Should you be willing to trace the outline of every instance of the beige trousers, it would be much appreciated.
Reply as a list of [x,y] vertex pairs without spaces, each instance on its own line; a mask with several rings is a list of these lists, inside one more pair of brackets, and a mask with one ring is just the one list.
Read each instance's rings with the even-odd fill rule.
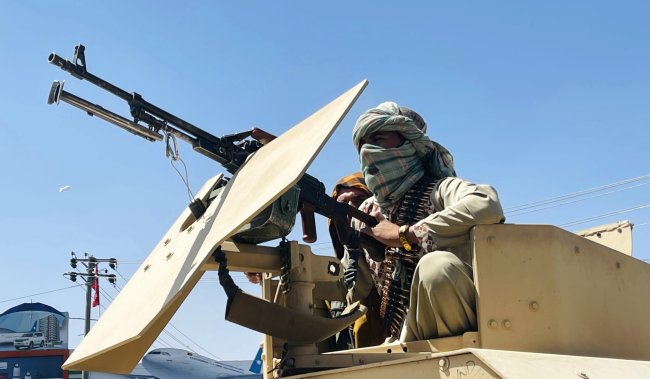
[[416,267],[410,293],[410,306],[400,340],[405,342],[451,336],[460,335],[467,331],[477,330],[476,311],[476,292],[472,278],[472,270],[455,255],[446,251],[435,251],[423,256]]

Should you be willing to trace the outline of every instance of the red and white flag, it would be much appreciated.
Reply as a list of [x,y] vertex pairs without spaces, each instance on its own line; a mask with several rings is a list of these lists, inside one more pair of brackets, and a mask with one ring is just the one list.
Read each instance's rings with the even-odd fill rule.
[[96,307],[100,304],[99,289],[99,276],[98,267],[96,264],[95,268],[95,272],[94,279],[92,286],[92,287],[94,291],[94,295],[92,305],[92,307]]

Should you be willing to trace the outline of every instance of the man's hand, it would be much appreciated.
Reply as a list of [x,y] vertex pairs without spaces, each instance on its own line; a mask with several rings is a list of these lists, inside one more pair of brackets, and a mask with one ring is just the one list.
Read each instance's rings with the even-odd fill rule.
[[[372,227],[365,226],[359,230],[363,233],[372,237],[378,241],[389,247],[401,247],[403,246],[399,238],[399,228],[400,226],[387,220],[384,215],[380,212],[379,207],[374,204],[368,207],[369,212],[378,222],[376,226]],[[405,236],[408,242],[412,243],[420,243],[413,230],[413,226],[410,226]]]
[[376,218],[378,222],[376,226],[372,227],[366,226],[361,229],[361,232],[374,238],[389,247],[401,247],[402,245],[399,239],[399,226],[387,220],[381,212],[377,208],[370,213],[370,215]]
[[344,187],[340,189],[336,198],[337,201],[343,203],[347,203],[352,206],[356,208],[367,198],[367,194],[362,190],[358,188],[352,187]]

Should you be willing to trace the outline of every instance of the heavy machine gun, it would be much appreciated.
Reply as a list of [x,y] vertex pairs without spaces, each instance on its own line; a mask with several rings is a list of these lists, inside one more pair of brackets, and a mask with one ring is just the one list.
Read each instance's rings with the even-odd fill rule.
[[[73,61],[66,60],[55,53],[49,54],[48,61],[80,80],[85,80],[105,90],[127,102],[132,120],[126,118],[64,90],[62,82],[54,81],[51,88],[48,99],[48,104],[57,104],[62,101],[85,111],[91,116],[96,116],[149,141],[165,141],[169,147],[172,140],[180,139],[190,144],[195,151],[219,163],[231,174],[235,174],[249,156],[273,140],[274,136],[258,128],[238,133],[218,137],[147,101],[139,94],[135,92],[130,93],[94,75],[87,70],[84,44],[75,46]],[[374,243],[372,239],[363,236],[349,227],[349,217],[355,218],[369,225],[375,225],[376,221],[373,217],[347,204],[338,202],[326,194],[324,183],[306,173],[298,183],[267,209],[251,221],[246,228],[231,238],[236,241],[251,243],[260,243],[286,236],[293,227],[296,213],[300,211],[302,219],[303,241],[311,243],[317,240],[314,212],[318,213],[331,219],[336,228],[340,240],[342,244]],[[194,199],[189,206],[196,220],[204,213],[208,205],[200,199]],[[227,177],[216,185],[215,190],[223,188],[227,181]],[[209,198],[214,199],[218,190]]]

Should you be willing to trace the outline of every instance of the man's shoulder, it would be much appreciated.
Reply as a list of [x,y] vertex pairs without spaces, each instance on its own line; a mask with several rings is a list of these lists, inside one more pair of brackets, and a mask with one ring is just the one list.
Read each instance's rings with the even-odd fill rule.
[[438,181],[436,185],[437,188],[443,187],[456,186],[462,184],[473,184],[473,182],[467,180],[459,177],[453,176],[449,176],[451,177],[446,177],[439,180]]
[[469,186],[475,185],[471,182],[462,178],[453,176],[455,177],[448,177],[440,179],[436,184],[431,194],[432,199],[433,198],[437,197],[441,198],[451,196]]

